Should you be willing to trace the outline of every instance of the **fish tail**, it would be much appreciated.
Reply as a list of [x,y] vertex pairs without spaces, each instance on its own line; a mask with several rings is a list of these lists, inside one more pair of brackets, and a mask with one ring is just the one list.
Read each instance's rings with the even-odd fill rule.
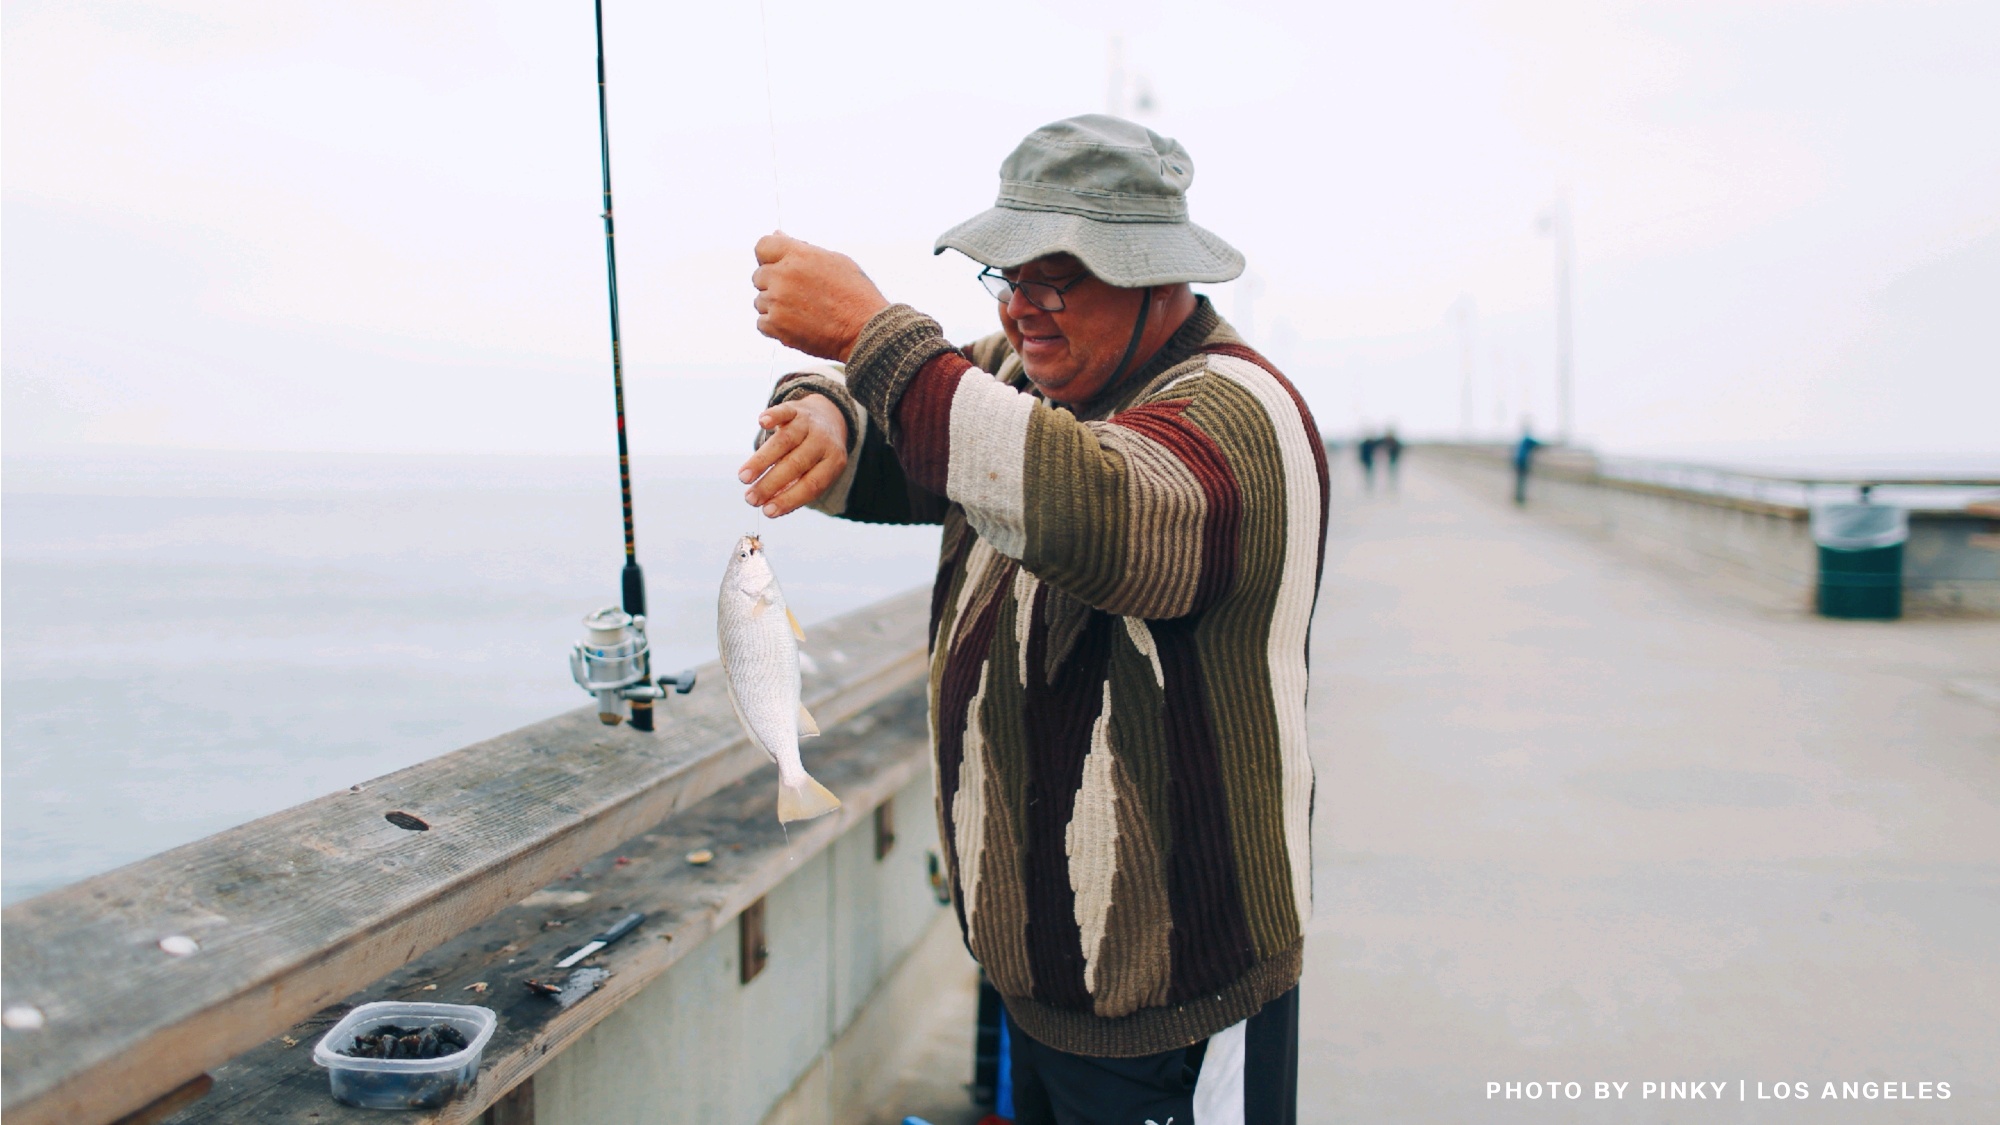
[[841,807],[841,802],[834,794],[808,775],[802,775],[796,783],[781,783],[778,799],[778,818],[781,823],[812,819],[834,811]]

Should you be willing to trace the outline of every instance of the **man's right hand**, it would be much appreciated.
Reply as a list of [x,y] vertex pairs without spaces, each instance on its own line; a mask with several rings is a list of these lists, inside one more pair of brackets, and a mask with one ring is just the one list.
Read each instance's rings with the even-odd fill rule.
[[840,409],[823,395],[809,394],[768,408],[759,416],[759,427],[772,433],[743,465],[738,480],[751,486],[745,495],[746,503],[760,507],[766,517],[779,517],[815,501],[844,473],[847,465],[848,426]]

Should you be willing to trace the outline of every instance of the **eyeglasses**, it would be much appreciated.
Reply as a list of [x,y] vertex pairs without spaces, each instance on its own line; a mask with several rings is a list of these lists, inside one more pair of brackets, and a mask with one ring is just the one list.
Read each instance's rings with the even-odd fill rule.
[[988,266],[977,277],[993,297],[1004,304],[1010,302],[1017,289],[1031,305],[1043,311],[1051,312],[1062,311],[1066,306],[1062,295],[1089,277],[1089,273],[1081,273],[1060,285],[1042,282],[1009,279]]

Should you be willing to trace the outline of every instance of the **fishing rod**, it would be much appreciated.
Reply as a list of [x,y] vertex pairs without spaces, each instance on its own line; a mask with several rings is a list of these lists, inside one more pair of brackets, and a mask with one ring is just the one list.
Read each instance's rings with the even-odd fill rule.
[[644,575],[637,558],[622,368],[622,346],[616,264],[614,216],[609,147],[602,0],[594,0],[597,86],[602,186],[602,215],[607,272],[613,383],[625,560],[621,574],[622,606],[605,607],[583,619],[590,636],[572,647],[571,670],[577,684],[598,697],[600,722],[616,726],[629,708],[629,721],[635,730],[654,730],[653,701],[665,697],[668,686],[683,695],[695,686],[693,669],[652,683],[646,627]]

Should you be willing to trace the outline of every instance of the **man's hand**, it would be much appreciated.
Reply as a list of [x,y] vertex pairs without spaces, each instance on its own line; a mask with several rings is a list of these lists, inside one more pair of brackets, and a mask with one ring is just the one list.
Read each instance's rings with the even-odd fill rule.
[[738,478],[751,486],[745,497],[747,502],[761,507],[766,517],[779,517],[815,501],[846,471],[848,429],[841,410],[823,395],[810,394],[768,408],[759,418],[760,427],[773,433],[744,464]]
[[846,362],[865,323],[889,303],[852,259],[775,231],[756,242],[755,253],[759,265],[751,279],[759,293],[754,301],[759,331],[787,346],[816,357]]

